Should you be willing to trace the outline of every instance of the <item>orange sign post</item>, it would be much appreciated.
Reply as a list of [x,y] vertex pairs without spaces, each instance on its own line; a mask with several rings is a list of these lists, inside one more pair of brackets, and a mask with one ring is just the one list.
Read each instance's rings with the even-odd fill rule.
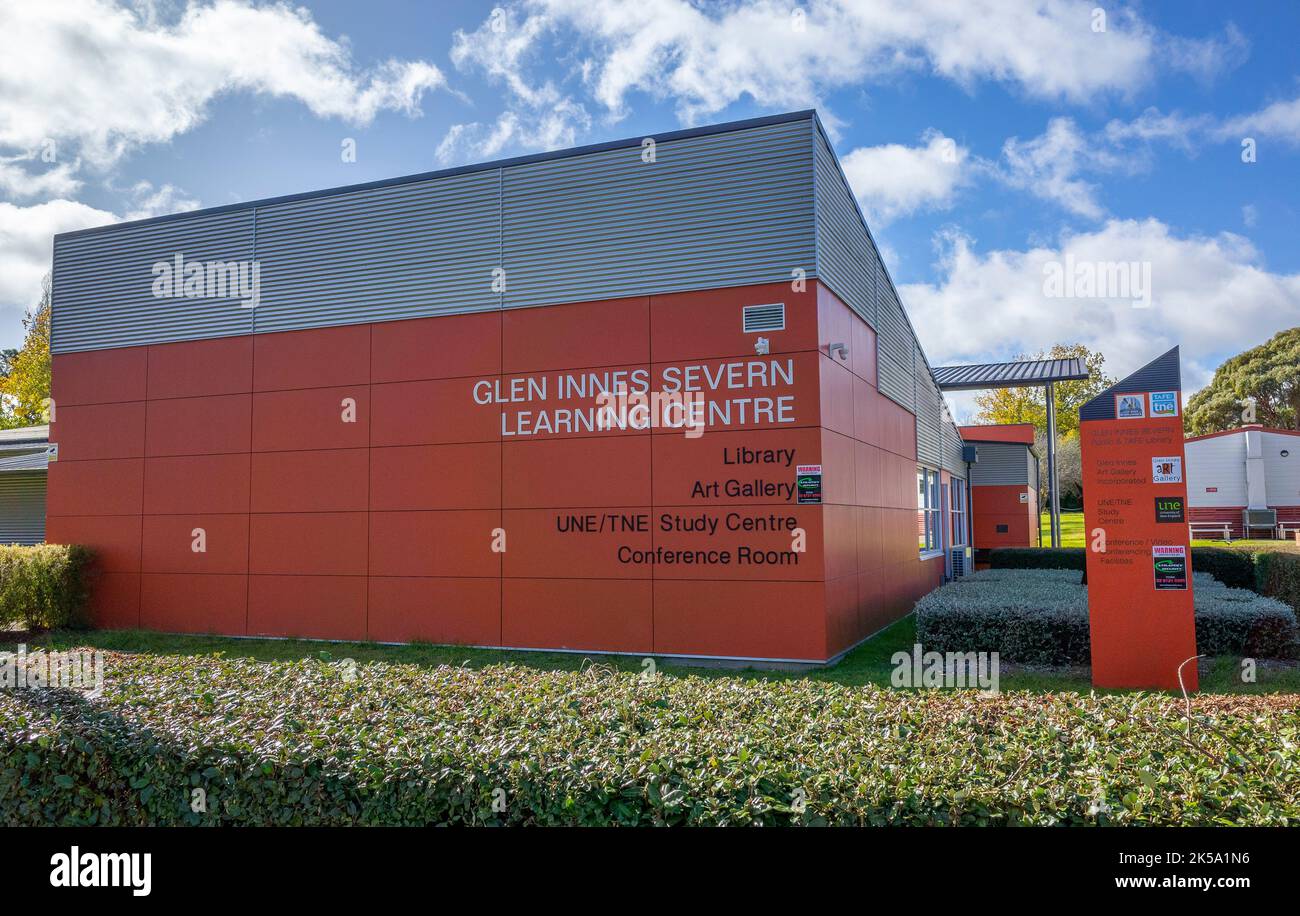
[[[1196,655],[1191,556],[1188,524],[1178,348],[1173,349],[1080,408],[1080,429],[1093,684],[1098,687],[1179,689],[1179,665]],[[1182,682],[1189,690],[1197,688],[1196,664],[1184,667]]]

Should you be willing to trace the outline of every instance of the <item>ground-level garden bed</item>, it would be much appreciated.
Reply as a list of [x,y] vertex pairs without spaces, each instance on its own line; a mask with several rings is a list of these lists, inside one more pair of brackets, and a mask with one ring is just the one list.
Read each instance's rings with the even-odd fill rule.
[[[946,584],[923,598],[916,607],[917,640],[928,650],[943,652],[998,652],[1001,660],[1028,665],[1081,665],[1090,662],[1088,594],[1078,571],[1067,569],[1023,569],[1003,568],[982,571]],[[1280,601],[1244,589],[1228,587],[1209,574],[1197,572],[1193,578],[1197,647],[1206,656],[1236,655],[1257,658],[1293,659],[1300,650],[1300,632],[1293,609]],[[1142,613],[1142,609],[1135,598],[1134,613]]]
[[372,662],[354,665],[333,657],[262,663],[244,658],[111,654],[100,696],[45,690],[0,691],[0,824],[252,824],[653,824],[843,823],[848,824],[1295,824],[1300,817],[1300,724],[1294,696],[1197,697],[1189,726],[1181,699],[1162,695],[1011,693],[987,698],[973,691],[904,691],[839,685],[804,677],[759,678],[644,675],[591,664],[577,671],[541,671],[511,664],[477,668]]

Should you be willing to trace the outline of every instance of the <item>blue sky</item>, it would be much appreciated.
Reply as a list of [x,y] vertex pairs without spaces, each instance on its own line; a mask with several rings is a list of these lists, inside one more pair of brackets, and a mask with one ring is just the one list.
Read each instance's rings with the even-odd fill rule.
[[[1221,360],[1300,320],[1300,78],[1293,53],[1300,20],[1298,4],[1003,2],[999,0],[691,4],[682,0],[529,0],[502,3],[316,2],[293,7],[225,0],[214,3],[15,0],[0,9],[0,347],[19,344],[23,309],[36,300],[53,232],[121,219],[346,184],[542,150],[809,107],[820,111],[932,363],[996,359],[1076,340],[1102,350],[1114,375],[1126,373],[1173,342],[1182,344],[1188,388],[1203,385]],[[1134,309],[1131,295],[1045,298],[1043,263],[1083,263],[1147,265],[1151,278],[1150,307]],[[348,138],[356,142],[355,162],[339,155]],[[1245,139],[1253,140],[1255,162],[1242,161]]]

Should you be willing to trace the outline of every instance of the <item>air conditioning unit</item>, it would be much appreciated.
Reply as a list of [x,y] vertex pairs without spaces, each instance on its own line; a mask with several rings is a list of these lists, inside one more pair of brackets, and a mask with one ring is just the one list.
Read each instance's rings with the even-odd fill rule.
[[1243,535],[1248,538],[1252,529],[1268,529],[1271,534],[1277,527],[1277,514],[1275,509],[1254,509],[1248,508],[1243,510]]
[[956,578],[964,576],[969,572],[971,566],[968,548],[963,547],[951,549],[951,556],[952,578]]

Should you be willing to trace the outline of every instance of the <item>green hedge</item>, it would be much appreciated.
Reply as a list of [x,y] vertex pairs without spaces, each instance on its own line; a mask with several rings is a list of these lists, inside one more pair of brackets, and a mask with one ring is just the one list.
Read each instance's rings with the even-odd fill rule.
[[58,691],[0,691],[0,823],[12,825],[673,824],[850,824],[863,825],[1032,824],[1300,824],[1300,767],[1277,764],[1293,758],[1300,732],[1291,697],[1203,696],[1194,700],[1197,724],[1188,742],[1181,698],[1152,694],[1087,696],[1015,693],[986,698],[972,691],[898,691],[799,679],[772,681],[720,677],[644,678],[595,666],[580,672],[542,672],[515,665],[480,669],[373,664],[351,669],[323,661],[262,664],[243,659],[109,655],[105,691],[94,700]]
[[[1075,571],[1058,569],[989,569],[948,583],[921,599],[916,608],[917,639],[926,650],[944,652],[997,651],[1003,661],[1042,666],[1090,663],[1090,644],[1087,593]],[[1208,656],[1227,655],[1289,659],[1300,651],[1300,633],[1293,610],[1280,601],[1223,585],[1205,573],[1196,572],[1193,579],[1197,651]]]
[[[1192,566],[1195,571],[1208,573],[1223,584],[1233,588],[1256,589],[1256,578],[1254,564],[1250,553],[1225,548],[1207,547],[1192,547]],[[1085,549],[1081,547],[1060,548],[997,548],[990,551],[990,567],[1006,569],[1069,569],[1083,571],[1085,564]]]
[[88,578],[92,555],[88,548],[72,545],[47,545],[25,546],[0,546],[0,623],[32,629],[78,626],[85,625],[85,609],[89,591]]
[[1256,563],[1257,585],[1260,593],[1276,598],[1300,612],[1300,553],[1284,552],[1262,552],[1257,555]]

